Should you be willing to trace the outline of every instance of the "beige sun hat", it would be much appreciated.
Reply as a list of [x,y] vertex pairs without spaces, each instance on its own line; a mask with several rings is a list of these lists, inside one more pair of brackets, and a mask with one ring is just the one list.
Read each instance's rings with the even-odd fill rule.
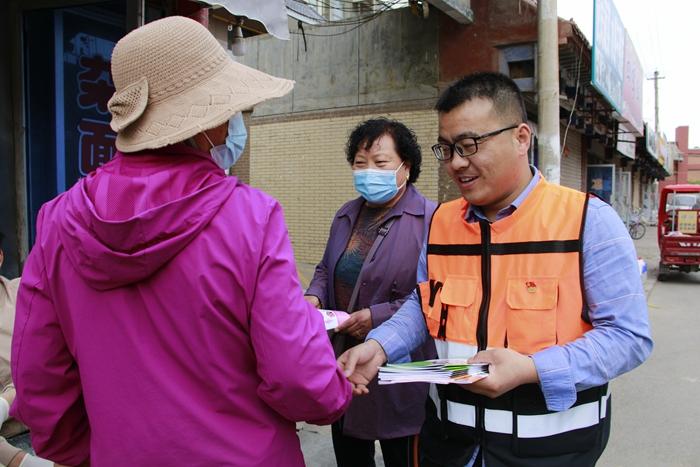
[[116,44],[112,56],[111,71],[116,90],[108,104],[112,117],[110,126],[117,133],[116,148],[124,153],[161,147],[183,141],[203,131],[221,125],[237,112],[269,99],[287,94],[293,87],[294,81],[274,77],[234,61],[206,28],[192,19],[174,16],[152,22],[129,33]]

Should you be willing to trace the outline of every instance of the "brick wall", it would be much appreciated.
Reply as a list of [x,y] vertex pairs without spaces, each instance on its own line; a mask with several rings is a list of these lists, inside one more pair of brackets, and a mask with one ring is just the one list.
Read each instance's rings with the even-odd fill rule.
[[689,170],[687,173],[687,183],[694,184],[700,184],[700,170]]
[[[434,157],[429,147],[437,140],[437,114],[431,110],[404,111],[336,116],[330,113],[307,118],[252,119],[249,142],[244,158],[249,161],[246,167],[251,185],[261,189],[278,199],[283,207],[297,261],[316,264],[323,254],[331,221],[338,208],[347,201],[357,196],[352,183],[351,171],[345,158],[344,149],[349,134],[357,124],[369,118],[383,116],[399,120],[415,131],[423,152],[422,172],[415,186],[428,198],[439,201],[454,199],[461,195]],[[562,158],[561,172],[563,185],[582,190],[581,135],[570,130],[567,139],[568,155]],[[243,169],[237,165],[234,170]]]
[[332,113],[305,119],[297,116],[279,120],[253,119],[250,129],[249,147],[250,151],[250,184],[265,191],[279,200],[283,207],[297,262],[316,263],[321,259],[327,239],[330,224],[337,209],[349,200],[358,196],[353,187],[351,170],[345,158],[344,149],[348,136],[357,124],[369,118],[383,116],[401,121],[414,131],[422,148],[422,170],[416,186],[427,198],[437,199],[438,187],[438,162],[434,159],[430,147],[437,140],[437,114],[431,110],[413,110],[390,113],[361,114],[338,116]]
[[460,190],[453,181],[451,177],[447,172],[443,164],[440,164],[438,172],[438,198],[439,202],[444,202],[456,199],[462,196]]

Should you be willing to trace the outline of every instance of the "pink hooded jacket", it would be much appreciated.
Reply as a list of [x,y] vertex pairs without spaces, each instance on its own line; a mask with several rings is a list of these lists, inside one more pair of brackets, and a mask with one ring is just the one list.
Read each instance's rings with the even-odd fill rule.
[[303,298],[281,208],[273,198],[224,175],[206,154],[181,144],[136,155],[119,154],[109,163],[42,207],[37,220],[37,240],[26,263],[19,291],[12,354],[12,371],[18,393],[12,414],[29,426],[37,455],[72,466],[89,459],[93,466],[191,466],[304,465],[294,421],[328,424],[340,416],[350,401],[351,387],[337,367],[320,315]]

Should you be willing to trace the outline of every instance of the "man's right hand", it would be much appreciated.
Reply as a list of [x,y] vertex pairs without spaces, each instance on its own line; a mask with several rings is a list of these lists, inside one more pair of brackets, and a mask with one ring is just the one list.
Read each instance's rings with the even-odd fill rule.
[[353,394],[358,395],[369,394],[367,386],[376,376],[380,366],[384,364],[387,360],[386,354],[381,346],[376,340],[371,339],[366,342],[352,348],[343,353],[338,359],[338,365],[353,386]]

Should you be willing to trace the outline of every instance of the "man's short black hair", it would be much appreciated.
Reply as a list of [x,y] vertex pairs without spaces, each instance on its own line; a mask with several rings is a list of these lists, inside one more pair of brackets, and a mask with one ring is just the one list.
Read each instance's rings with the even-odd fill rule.
[[2,249],[3,242],[5,237],[5,236],[0,230],[0,252]]
[[410,170],[408,183],[415,183],[420,173],[422,159],[420,147],[413,131],[406,127],[403,123],[385,118],[377,118],[368,120],[359,124],[352,132],[349,137],[346,147],[346,158],[350,164],[354,163],[355,156],[362,144],[362,149],[368,150],[374,143],[378,139],[385,134],[391,136],[394,142],[396,150],[401,159],[410,165]]
[[521,92],[516,83],[506,75],[494,72],[479,72],[465,76],[452,84],[442,92],[435,106],[436,110],[440,113],[447,113],[466,102],[478,98],[484,98],[493,102],[494,110],[498,116],[511,123],[527,123],[527,114]]

